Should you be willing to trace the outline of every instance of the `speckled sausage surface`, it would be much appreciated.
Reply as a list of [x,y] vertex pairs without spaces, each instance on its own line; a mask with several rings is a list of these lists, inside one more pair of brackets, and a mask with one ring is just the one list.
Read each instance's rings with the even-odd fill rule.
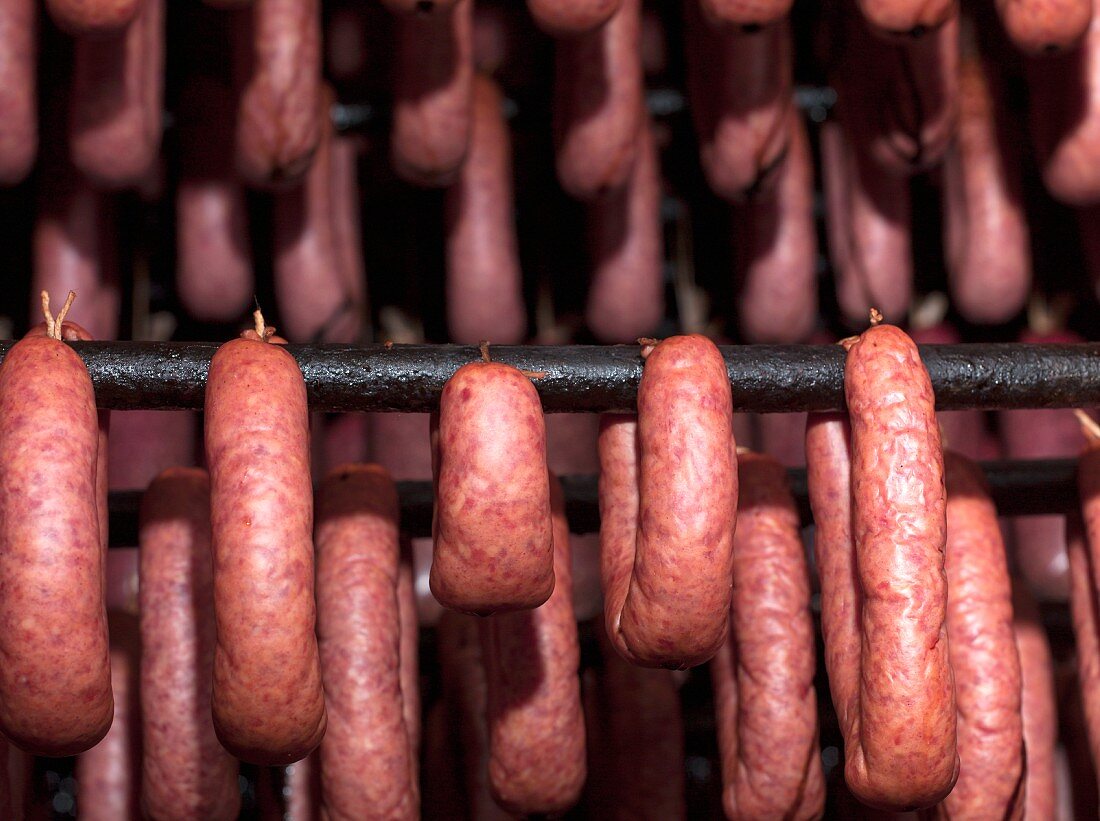
[[251,30],[253,46],[251,73],[244,84],[239,103],[236,126],[236,167],[243,179],[251,185],[262,187],[278,186],[299,180],[305,175],[321,138],[321,66],[320,3],[316,0],[256,0],[253,6]]
[[717,730],[722,763],[723,805],[728,818],[820,818],[823,812],[825,789],[818,744],[816,704],[814,627],[810,610],[810,586],[798,515],[783,466],[771,456],[743,452],[738,455],[739,490],[737,531],[733,545],[733,596],[730,634],[711,663]]
[[554,562],[549,487],[546,464],[545,427],[539,396],[528,378],[514,367],[496,363],[470,363],[459,369],[442,390],[439,414],[432,419],[433,469],[435,477],[434,550],[430,577],[431,591],[444,607],[481,615],[508,610],[529,609],[545,603],[554,589]]
[[296,363],[283,347],[252,330],[221,346],[211,361],[205,400],[205,447],[211,482],[212,553],[214,560],[214,605],[217,628],[212,703],[215,728],[223,745],[238,758],[260,764],[285,765],[302,758],[319,743],[325,732],[326,719],[315,625],[312,487],[310,477],[309,426],[304,380]]
[[472,21],[474,0],[457,0],[453,7],[430,15],[401,15],[395,19],[396,35],[394,78],[393,124],[390,143],[393,165],[398,175],[407,181],[419,185],[439,187],[451,184],[466,156],[471,125],[473,62]]
[[1024,744],[1021,699],[1021,670],[1013,627],[1012,592],[997,514],[979,466],[957,453],[945,451],[944,460],[947,495],[947,533],[946,568],[949,592],[947,625],[951,663],[956,683],[959,776],[953,791],[930,813],[937,818],[1021,818],[1024,810]]
[[1016,582],[1013,587],[1014,629],[1021,670],[1021,703],[1025,752],[1024,819],[1055,818],[1057,802],[1056,755],[1055,751],[1058,731],[1058,721],[1053,664],[1050,645],[1035,601],[1024,583]]
[[91,381],[80,357],[65,343],[34,331],[11,348],[0,368],[0,495],[5,500],[0,511],[0,575],[7,581],[0,592],[0,651],[6,660],[0,669],[0,730],[20,748],[41,755],[69,755],[86,750],[101,740],[111,725],[113,710],[105,601],[105,544],[98,495],[106,490],[106,477],[99,481],[100,431]]
[[489,782],[494,799],[505,809],[522,814],[563,812],[577,802],[586,778],[585,731],[578,673],[580,654],[572,598],[571,554],[564,496],[557,478],[550,476],[553,523],[555,587],[552,596],[537,609],[491,616],[479,623],[487,687],[487,716],[489,731]]
[[8,0],[0,6],[0,76],[5,78],[0,93],[0,185],[14,185],[23,180],[33,166],[38,146],[37,100],[37,3],[33,0]]
[[622,5],[623,0],[527,0],[527,7],[538,26],[544,31],[555,36],[565,36],[579,34],[599,27],[607,23]]
[[143,717],[142,804],[145,814],[156,821],[228,821],[237,817],[240,804],[237,776],[239,765],[217,741],[211,717],[211,681],[215,641],[212,566],[210,551],[210,485],[206,471],[196,468],[168,468],[153,480],[143,497],[140,518],[140,626],[142,643],[140,691]]
[[406,643],[399,605],[400,554],[397,492],[389,473],[376,465],[350,464],[332,470],[319,488],[317,500],[317,574],[318,628],[329,725],[320,749],[323,812],[328,819],[418,818],[419,800],[414,746],[406,718]]
[[147,0],[46,0],[45,5],[51,17],[58,27],[71,34],[78,35],[86,34],[103,35],[119,30],[132,22]]
[[558,180],[567,193],[578,199],[590,200],[602,192],[622,185],[628,178],[636,156],[638,131],[644,112],[643,77],[640,53],[640,0],[624,0],[606,25],[555,43],[553,126]]
[[895,326],[879,325],[863,333],[849,348],[845,368],[845,393],[851,424],[852,535],[856,546],[856,571],[863,596],[861,614],[861,657],[857,745],[846,760],[847,783],[863,802],[885,809],[901,810],[927,807],[941,800],[952,789],[958,774],[955,687],[949,659],[946,625],[947,581],[944,569],[946,530],[943,460],[930,380],[912,340]]
[[1005,32],[1017,48],[1027,53],[1038,55],[1046,55],[1075,48],[1080,42],[1088,29],[1093,13],[1092,3],[1087,0],[996,0],[995,5]]
[[633,423],[622,417],[607,417],[602,421],[599,443],[601,470],[600,489],[602,574],[604,582],[606,627],[611,641],[627,659],[644,666],[687,668],[710,659],[727,636],[732,585],[731,570],[737,498],[737,480],[730,386],[724,361],[713,343],[699,335],[669,337],[649,352],[639,390],[636,434],[632,431]]

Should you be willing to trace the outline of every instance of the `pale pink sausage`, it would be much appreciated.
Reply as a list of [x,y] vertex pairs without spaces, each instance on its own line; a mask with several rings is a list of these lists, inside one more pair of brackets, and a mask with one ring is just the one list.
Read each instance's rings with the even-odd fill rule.
[[1029,819],[1055,818],[1057,802],[1056,751],[1058,716],[1051,648],[1035,601],[1025,585],[1016,582],[1013,587],[1014,627],[1016,644],[1020,660],[1022,685],[1021,696],[1023,729],[1026,757],[1024,793],[1025,797],[1024,818]]
[[45,5],[53,21],[62,29],[70,34],[100,36],[111,34],[131,23],[139,13],[145,0],[46,0]]
[[622,5],[623,0],[527,0],[527,7],[538,26],[545,32],[558,37],[579,34],[605,25]]
[[0,91],[0,185],[14,185],[23,180],[33,166],[38,146],[38,133],[36,89],[37,85],[37,5],[35,0],[8,0],[0,5],[0,77],[5,78]]
[[1089,27],[1093,11],[1091,0],[996,0],[995,5],[1006,34],[1016,47],[1027,53],[1048,55],[1052,53],[1077,47]]

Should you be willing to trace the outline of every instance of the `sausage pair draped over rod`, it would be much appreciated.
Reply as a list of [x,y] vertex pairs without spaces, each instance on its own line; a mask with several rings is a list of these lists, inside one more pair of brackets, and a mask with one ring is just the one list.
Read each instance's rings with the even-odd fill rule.
[[[982,466],[999,514],[1008,516],[1067,512],[1079,508],[1076,481],[1076,459],[984,462]],[[598,532],[597,476],[561,476],[561,482],[566,498],[566,509],[571,531],[578,534]],[[397,481],[402,531],[413,537],[427,537],[431,535],[433,492],[431,481]],[[110,494],[110,546],[131,546],[137,543],[137,514],[142,492],[136,491],[115,491]],[[803,525],[811,522],[805,468],[788,469],[788,475]]]
[[[1062,344],[995,344],[920,345],[921,357],[930,374],[938,410],[1091,407],[1100,406],[1100,343]],[[447,345],[324,345],[288,345],[305,377],[311,410],[322,412],[371,411],[423,412],[436,409],[443,386],[460,366],[481,359],[478,347]],[[85,361],[95,388],[98,407],[108,409],[202,409],[208,366],[218,343],[86,342],[72,345]],[[756,345],[721,347],[731,382],[735,411],[761,413],[836,410],[843,408],[843,349],[835,345]],[[492,359],[532,372],[545,412],[599,412],[634,409],[643,363],[636,345],[616,346],[492,346]],[[2,342],[0,355],[5,355],[13,343]]]

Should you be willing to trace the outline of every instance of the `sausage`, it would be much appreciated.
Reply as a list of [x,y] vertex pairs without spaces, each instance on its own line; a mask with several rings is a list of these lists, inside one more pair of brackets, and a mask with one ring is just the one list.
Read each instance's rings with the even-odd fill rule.
[[680,698],[672,671],[639,667],[622,659],[609,641],[602,625],[597,621],[592,625],[599,644],[600,666],[595,676],[590,669],[585,678],[585,713],[589,746],[587,801],[592,816],[620,821],[677,821],[687,818],[685,795],[684,734]]
[[1051,649],[1034,599],[1025,585],[1017,582],[1013,585],[1014,630],[1021,671],[1021,706],[1026,759],[1024,793],[1025,798],[1024,819],[1055,818],[1057,805],[1055,759],[1058,721]]
[[334,135],[330,147],[330,188],[333,234],[336,251],[336,263],[349,302],[355,307],[357,324],[361,332],[365,321],[364,317],[369,314],[366,303],[366,277],[362,246],[360,202],[361,198],[358,180],[358,162],[360,146],[355,137],[341,137]]
[[162,471],[170,467],[189,465],[195,462],[195,443],[196,421],[194,413],[184,411],[146,411],[116,411],[113,415],[114,434],[111,438],[108,450],[108,474],[110,487],[125,490],[145,488]]
[[954,0],[932,0],[926,3],[919,0],[857,0],[859,11],[870,27],[881,35],[905,35],[917,39],[923,37],[928,30],[938,28],[950,19],[957,17],[959,4]]
[[1024,807],[1024,741],[1021,708],[1021,668],[1013,630],[1012,591],[996,510],[979,467],[965,457],[947,450],[943,456],[947,490],[947,546],[945,564],[949,588],[947,622],[951,665],[955,676],[958,725],[959,778],[953,790],[932,813],[938,818],[985,817],[1022,818]]
[[247,207],[244,192],[233,173],[231,137],[224,126],[233,118],[234,99],[226,86],[202,76],[191,79],[183,92],[179,108],[180,177],[175,197],[177,241],[176,287],[180,301],[191,316],[201,321],[229,321],[241,317],[250,302],[254,287]]
[[945,156],[942,177],[946,257],[952,301],[958,312],[970,322],[993,324],[1008,321],[1023,308],[1031,287],[1030,237],[1023,209],[1018,135],[1010,134],[999,79],[988,72],[976,54],[963,59],[959,68],[959,128],[957,138]]
[[11,348],[0,365],[0,498],[5,499],[0,515],[0,577],[9,581],[0,592],[0,652],[6,660],[0,668],[0,729],[14,745],[38,755],[69,755],[89,749],[102,739],[111,725],[113,709],[105,600],[105,511],[101,514],[98,496],[106,487],[106,478],[99,479],[100,431],[91,381],[81,358],[60,340],[66,307],[55,320],[50,317],[46,334],[33,331]]
[[373,818],[417,818],[419,807],[415,746],[405,716],[407,687],[417,684],[414,663],[411,683],[404,668],[409,647],[405,632],[410,625],[415,638],[415,623],[403,625],[399,604],[400,556],[397,489],[384,467],[349,463],[330,472],[318,490],[316,526],[318,626],[329,726],[320,748],[322,810],[329,819],[357,819],[368,807]]
[[527,0],[527,7],[538,26],[545,32],[558,37],[581,34],[603,26],[615,15],[623,4],[623,0]]
[[361,328],[361,306],[348,287],[348,279],[341,271],[342,265],[335,227],[334,182],[332,159],[333,127],[325,113],[334,99],[330,90],[326,89],[316,115],[323,125],[320,143],[302,185],[276,192],[274,199],[275,249],[274,269],[276,294],[287,338],[304,342],[354,342]]
[[717,28],[705,19],[693,0],[685,0],[685,15],[687,88],[703,171],[710,188],[720,196],[734,201],[747,193],[774,188],[776,172],[788,147],[788,114],[792,91],[791,29],[786,19],[761,29],[747,30],[730,27]]
[[478,73],[473,80],[472,123],[467,154],[455,184],[448,188],[445,197],[446,241],[446,304],[448,332],[453,342],[475,344],[484,338],[503,344],[517,344],[525,337],[527,321],[515,224],[510,133],[502,109],[502,94],[496,83],[488,76]]
[[142,740],[142,808],[146,816],[157,821],[205,818],[217,821],[235,819],[239,813],[238,764],[219,744],[210,715],[211,685],[215,636],[212,569],[210,554],[210,484],[205,469],[170,467],[153,479],[143,497],[140,516],[140,596]]
[[898,810],[926,807],[941,800],[954,786],[960,767],[956,744],[956,702],[946,632],[947,588],[944,566],[946,534],[943,464],[930,381],[913,342],[896,326],[878,325],[863,333],[848,349],[843,384],[851,422],[852,536],[856,546],[856,569],[862,596],[860,600],[861,641],[859,711],[847,735],[853,743],[846,753],[846,780],[861,801],[880,808]]
[[221,346],[211,360],[205,398],[205,451],[210,473],[214,604],[217,633],[213,673],[212,710],[218,739],[234,756],[256,764],[285,765],[301,759],[321,741],[327,725],[315,628],[315,614],[308,414],[304,381],[295,361],[272,336],[257,310],[256,328]]
[[586,324],[599,341],[610,343],[630,342],[654,330],[664,315],[664,255],[661,213],[662,183],[652,124],[643,116],[637,139],[637,150],[630,176],[624,185],[606,192],[596,198],[589,207],[587,218],[592,267],[585,311]]
[[819,751],[814,680],[814,630],[810,607],[811,590],[797,511],[782,464],[766,455],[743,452],[738,454],[739,491],[737,532],[734,540],[733,587],[730,634],[711,663],[718,737],[722,765],[723,805],[728,818],[820,818],[824,808],[825,787]]
[[54,23],[68,34],[102,36],[116,32],[130,24],[140,13],[147,0],[46,0],[46,7]]
[[889,320],[903,320],[911,298],[913,275],[911,253],[910,203],[907,180],[876,169],[869,158],[854,151],[851,141],[842,126],[829,122],[821,127],[822,172],[826,203],[826,222],[829,254],[834,274],[838,302],[845,319],[852,324],[864,321],[869,308],[874,306]]
[[1073,49],[1079,45],[1089,27],[1093,12],[1092,3],[1085,0],[996,0],[995,6],[1005,32],[1016,47],[1027,54],[1046,55]]
[[417,609],[413,555],[409,540],[402,539],[400,560],[396,590],[400,628],[400,678],[403,697],[403,715],[411,753],[412,783],[418,785],[419,773],[419,757],[422,731],[419,677],[419,624]]
[[1100,147],[1100,96],[1095,89],[1100,80],[1100,16],[1092,15],[1086,35],[1079,47],[1065,53],[1031,59],[1026,62],[1029,122],[1032,140],[1045,187],[1054,198],[1068,205],[1083,206],[1100,202],[1100,170],[1094,160]]
[[319,751],[315,750],[309,755],[284,769],[283,794],[285,805],[284,821],[322,821],[320,773],[318,762]]
[[394,168],[400,177],[414,184],[435,187],[451,185],[465,158],[471,130],[473,65],[472,42],[473,0],[456,0],[453,6],[430,15],[400,15],[395,19],[396,43],[391,151]]
[[4,88],[0,95],[0,185],[8,186],[18,184],[28,175],[34,163],[38,145],[37,100],[37,4],[32,0],[9,0],[0,6],[0,76],[5,77]]
[[140,649],[140,640],[136,613],[115,610],[109,614],[111,679],[115,705],[113,721],[109,730],[100,742],[76,758],[75,773],[79,789],[78,817],[92,821],[111,821],[139,817],[142,724],[138,688]]
[[539,397],[530,380],[519,370],[499,363],[486,362],[463,365],[444,385],[438,414],[432,417],[433,472],[435,481],[434,546],[430,578],[431,591],[442,606],[483,616],[494,612],[538,607],[550,597],[555,585],[550,499],[546,464],[545,427]]
[[708,20],[717,24],[730,24],[749,29],[769,25],[786,17],[790,11],[792,0],[699,0],[699,4]]
[[557,478],[551,475],[549,484],[552,509],[555,588],[549,599],[536,609],[495,615],[479,623],[487,687],[487,715],[489,735],[489,783],[494,800],[507,810],[522,814],[563,812],[577,802],[586,778],[585,731],[578,674],[580,655],[572,598],[571,554],[564,496]]
[[246,182],[256,187],[276,187],[296,182],[304,177],[322,138],[324,114],[322,110],[320,8],[319,0],[255,0],[252,13],[253,51],[249,75],[240,95],[236,125],[236,169]]
[[70,149],[74,166],[100,188],[117,189],[137,186],[150,171],[159,153],[162,129],[165,17],[164,0],[142,0],[138,14],[122,31],[107,37],[78,37],[74,42],[73,65],[73,89],[70,99],[69,121]]
[[837,111],[855,145],[857,155],[866,155],[879,168],[897,175],[909,175],[929,169],[940,163],[956,131],[958,112],[959,27],[956,13],[928,36],[887,41],[875,36],[858,13],[846,5],[841,12],[840,30],[833,33],[836,44],[833,78],[837,91]]
[[657,345],[647,357],[638,393],[638,419],[610,414],[602,419],[599,437],[600,473],[599,487],[601,563],[605,605],[605,627],[612,642],[625,659],[641,666],[687,668],[710,660],[726,638],[731,597],[733,537],[737,503],[737,481],[730,386],[724,360],[715,345],[700,335],[670,337]]
[[415,13],[420,16],[424,16],[435,13],[441,13],[445,12],[454,6],[458,0],[381,0],[382,4],[393,13],[406,14]]
[[807,341],[817,323],[817,251],[814,209],[814,170],[810,145],[801,116],[794,105],[787,108],[787,153],[780,161],[774,190],[759,192],[734,208],[735,250],[740,287],[737,298],[738,327],[745,341],[755,343],[790,344]]
[[637,150],[639,128],[644,116],[643,80],[640,53],[640,0],[621,0],[619,8],[604,26],[556,42],[553,109],[552,113],[557,177],[563,189],[576,199],[591,200],[603,192],[624,184],[629,177]]
[[1090,448],[1081,458],[1078,468],[1078,484],[1082,494],[1082,510],[1084,522],[1075,515],[1067,518],[1067,546],[1070,569],[1070,603],[1076,652],[1077,672],[1084,711],[1085,726],[1095,778],[1100,760],[1100,628],[1097,623],[1096,546],[1096,502],[1097,448]]

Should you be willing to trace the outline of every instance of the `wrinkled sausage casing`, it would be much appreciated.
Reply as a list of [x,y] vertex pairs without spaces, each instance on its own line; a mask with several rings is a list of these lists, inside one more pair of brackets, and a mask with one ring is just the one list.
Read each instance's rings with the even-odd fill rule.
[[236,757],[258,764],[285,765],[302,758],[322,740],[326,723],[318,649],[314,629],[315,619],[309,431],[305,385],[297,364],[279,343],[261,341],[255,331],[246,331],[241,338],[223,344],[211,360],[205,400],[205,444],[211,482],[212,553],[214,558],[214,599],[217,633],[213,678],[213,717],[219,740]]
[[480,615],[539,606],[549,598],[555,586],[549,485],[546,464],[545,426],[539,397],[530,380],[520,370],[498,363],[470,363],[459,369],[443,387],[439,413],[432,418],[433,470],[435,475],[434,550],[429,582],[434,596],[446,607]]

